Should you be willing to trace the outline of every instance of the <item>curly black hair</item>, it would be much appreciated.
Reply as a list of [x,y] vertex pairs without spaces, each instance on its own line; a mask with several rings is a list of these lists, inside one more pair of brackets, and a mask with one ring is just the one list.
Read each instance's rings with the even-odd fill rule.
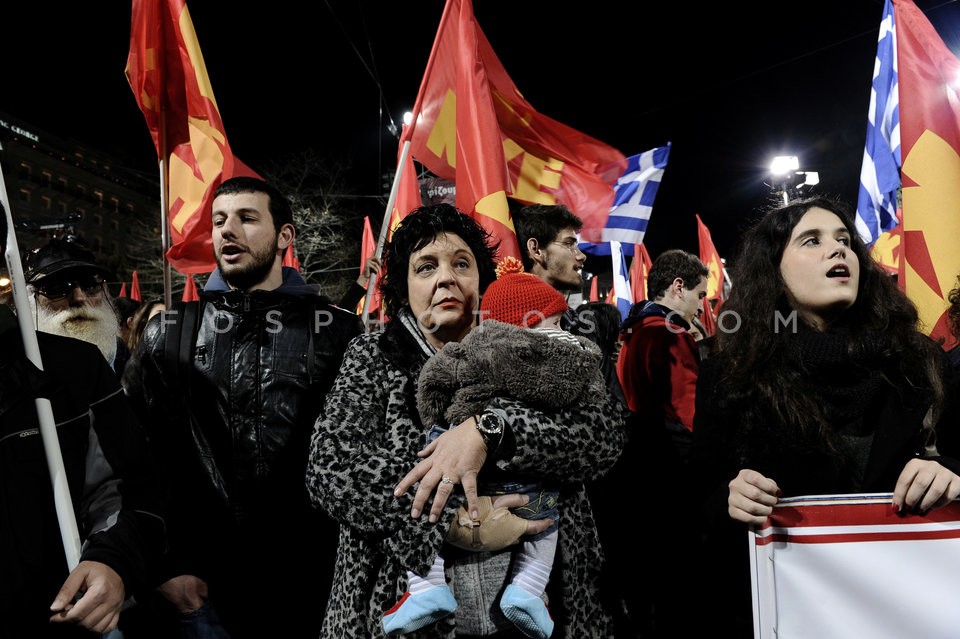
[[457,235],[468,245],[476,258],[479,275],[479,293],[483,293],[489,284],[496,280],[495,259],[499,246],[490,233],[481,227],[475,220],[451,205],[444,203],[417,208],[401,221],[384,251],[384,272],[380,284],[388,316],[394,317],[399,310],[408,305],[408,268],[411,255],[435,240],[441,234]]
[[815,398],[797,390],[802,382],[802,374],[785,354],[795,332],[782,323],[794,310],[788,298],[780,267],[784,251],[797,224],[811,208],[820,208],[834,213],[842,222],[850,239],[849,251],[855,255],[861,267],[856,300],[835,323],[849,332],[848,352],[854,355],[879,349],[886,361],[895,362],[904,378],[931,390],[936,406],[942,402],[944,395],[939,362],[940,348],[919,329],[917,309],[890,277],[874,260],[857,232],[849,207],[833,198],[815,197],[794,201],[768,212],[746,232],[731,270],[734,285],[718,320],[718,349],[726,358],[725,372],[717,393],[721,404],[739,398],[748,407],[769,407],[778,422],[808,433],[818,429],[824,437],[829,430]]

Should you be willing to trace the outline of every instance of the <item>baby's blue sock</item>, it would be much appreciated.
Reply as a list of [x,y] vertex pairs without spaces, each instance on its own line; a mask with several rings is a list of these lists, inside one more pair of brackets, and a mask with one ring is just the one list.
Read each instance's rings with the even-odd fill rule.
[[548,639],[552,634],[554,627],[554,623],[550,616],[546,606],[541,598],[528,592],[519,586],[510,584],[505,589],[500,602],[500,607],[503,613],[525,636],[535,639]]
[[428,575],[424,578],[408,571],[408,592],[389,610],[385,613],[382,621],[385,632],[389,635],[409,633],[435,622],[452,613],[458,607],[451,591],[445,580],[443,559],[438,555]]

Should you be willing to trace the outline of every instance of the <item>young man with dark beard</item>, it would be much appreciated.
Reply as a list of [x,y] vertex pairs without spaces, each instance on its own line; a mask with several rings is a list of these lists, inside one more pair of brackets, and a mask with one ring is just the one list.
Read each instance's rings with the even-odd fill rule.
[[[170,560],[157,581],[164,606],[181,626],[192,624],[202,637],[254,637],[317,638],[331,582],[338,535],[336,523],[311,506],[305,485],[309,438],[327,392],[336,377],[348,341],[361,332],[359,318],[334,306],[303,280],[296,270],[281,265],[282,254],[295,238],[291,206],[284,195],[261,179],[232,177],[217,188],[212,205],[212,244],[218,268],[211,274],[199,302],[175,305],[151,320],[126,371],[123,384],[144,415],[152,445],[168,480]],[[195,311],[196,323],[187,319]]]

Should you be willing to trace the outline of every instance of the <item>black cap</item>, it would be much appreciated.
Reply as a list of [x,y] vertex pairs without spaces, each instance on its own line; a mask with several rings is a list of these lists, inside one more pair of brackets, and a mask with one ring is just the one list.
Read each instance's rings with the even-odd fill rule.
[[38,283],[48,277],[68,271],[82,270],[99,274],[105,278],[110,278],[111,274],[108,270],[96,264],[93,254],[87,249],[74,242],[57,239],[53,239],[46,245],[28,252],[23,259],[25,281],[30,284]]

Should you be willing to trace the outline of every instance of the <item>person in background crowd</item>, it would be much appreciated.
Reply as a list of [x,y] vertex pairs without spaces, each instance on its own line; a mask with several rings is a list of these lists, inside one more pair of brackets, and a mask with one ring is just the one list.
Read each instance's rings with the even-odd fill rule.
[[[81,340],[40,332],[36,335],[43,371],[28,358],[16,317],[9,306],[0,306],[0,568],[0,638],[17,639],[68,637],[93,637],[116,630],[124,601],[149,590],[145,579],[165,549],[164,528],[157,480],[152,474],[145,438],[114,376],[98,348]],[[69,571],[42,438],[35,399],[42,397],[50,400],[66,480],[80,537],[79,563]],[[4,253],[7,236],[6,214],[0,203],[0,253]],[[73,276],[86,283],[97,269]]]
[[622,389],[616,374],[616,364],[621,346],[621,342],[619,333],[621,321],[620,311],[613,305],[605,302],[595,301],[581,303],[575,310],[575,334],[589,339],[599,346],[602,354],[601,368],[606,384],[618,397],[625,405],[625,399],[622,394]]
[[334,560],[337,524],[311,505],[304,482],[310,433],[339,368],[347,342],[361,331],[357,317],[332,305],[291,268],[282,267],[282,253],[296,237],[289,200],[272,185],[256,178],[238,177],[225,180],[215,191],[212,206],[212,241],[217,268],[209,278],[199,302],[182,303],[150,320],[124,376],[125,387],[144,416],[156,455],[167,471],[171,553],[158,580],[160,592],[176,611],[185,636],[253,638],[272,637],[315,639],[319,633]]
[[648,428],[658,427],[669,431],[678,455],[683,458],[688,450],[693,423],[695,390],[699,365],[699,356],[695,341],[689,330],[691,321],[697,316],[706,293],[708,270],[696,255],[677,249],[664,251],[654,260],[648,278],[648,299],[634,304],[622,326],[623,345],[619,355],[617,370],[629,407]]
[[[452,560],[445,572],[459,603],[454,613],[405,637],[522,636],[498,608],[499,595],[508,574],[512,553],[509,548],[523,531],[539,532],[544,521],[525,520],[517,533],[516,516],[500,509],[526,504],[526,495],[497,496],[484,509],[477,493],[477,474],[485,467],[562,483],[603,471],[620,452],[615,440],[621,426],[610,407],[573,406],[553,416],[507,398],[497,398],[476,416],[466,417],[423,449],[424,437],[430,425],[422,423],[416,408],[417,381],[424,363],[446,344],[461,341],[476,325],[480,295],[494,279],[494,248],[487,233],[478,224],[448,204],[418,208],[401,222],[385,252],[382,290],[390,319],[382,332],[364,334],[352,342],[312,440],[308,483],[313,500],[341,521],[341,539],[333,590],[321,638],[384,637],[383,618],[405,595],[408,571],[426,577],[438,552]],[[562,590],[550,596],[550,612],[557,637],[608,636],[609,619],[595,600],[596,581],[602,557],[584,492],[563,493],[563,532],[552,581]],[[484,550],[471,553],[469,540],[445,545],[461,506]],[[411,471],[411,460],[419,453],[421,460]]]
[[[587,257],[579,248],[577,235],[583,226],[583,221],[563,205],[549,205],[535,204],[522,207],[512,214],[523,265],[526,271],[540,277],[563,294],[582,292],[583,285],[582,272]],[[564,316],[561,325],[565,330],[573,330],[574,314],[571,309]]]
[[735,285],[723,308],[739,317],[739,329],[719,333],[718,351],[705,361],[699,375],[691,467],[698,477],[693,494],[702,499],[704,544],[698,564],[700,595],[693,598],[707,606],[700,614],[711,634],[752,638],[750,576],[745,537],[748,525],[762,525],[782,497],[805,495],[892,492],[891,513],[924,513],[960,497],[957,452],[957,394],[943,350],[918,329],[917,309],[870,256],[857,231],[848,208],[836,200],[818,197],[794,201],[767,213],[746,232],[733,267]]
[[73,241],[52,239],[45,245],[27,253],[23,258],[24,274],[30,296],[31,308],[39,331],[81,339],[97,346],[118,377],[123,371],[115,367],[120,339],[118,335],[119,325],[117,312],[104,284],[110,275],[108,270],[98,265],[92,253]]
[[688,331],[694,339],[698,343],[705,338],[706,334],[705,328],[698,318],[695,316],[690,319],[690,327]]
[[130,319],[126,337],[126,344],[131,353],[136,353],[145,328],[149,321],[156,315],[166,310],[165,302],[161,299],[157,298],[139,303],[137,308]]
[[[369,282],[371,276],[375,275],[379,277],[382,263],[380,259],[372,255],[365,262],[360,274],[357,279],[343,295],[338,303],[341,308],[351,311],[355,310],[361,299],[366,295]],[[370,309],[371,314],[375,312],[379,309]]]
[[[653,262],[647,281],[648,299],[634,303],[621,328],[622,345],[617,362],[617,372],[630,412],[630,438],[623,455],[611,474],[600,483],[603,493],[622,485],[647,485],[666,480],[682,495],[689,490],[689,473],[685,465],[692,437],[695,394],[699,364],[697,344],[689,331],[691,321],[698,316],[706,292],[708,269],[697,256],[685,251],[675,249],[662,252]],[[676,563],[649,562],[643,553],[630,553],[638,537],[621,526],[612,530],[608,540],[613,555],[626,559],[614,565],[613,591],[622,593],[630,619],[624,626],[653,637],[684,637],[686,624],[690,619],[688,601],[676,594],[687,589],[695,569],[687,554],[678,553]],[[679,527],[673,539],[680,545],[696,541],[691,529]],[[640,547],[654,548],[657,542],[650,536]]]
[[690,322],[690,329],[689,331],[694,338],[697,345],[699,357],[701,362],[712,354],[713,345],[716,341],[714,335],[708,335],[704,326],[698,316],[694,316]]
[[118,318],[118,329],[117,333],[118,339],[117,351],[113,368],[117,373],[121,375],[131,354],[129,346],[129,340],[130,328],[133,321],[133,317],[141,303],[128,297],[115,297],[113,302]]

